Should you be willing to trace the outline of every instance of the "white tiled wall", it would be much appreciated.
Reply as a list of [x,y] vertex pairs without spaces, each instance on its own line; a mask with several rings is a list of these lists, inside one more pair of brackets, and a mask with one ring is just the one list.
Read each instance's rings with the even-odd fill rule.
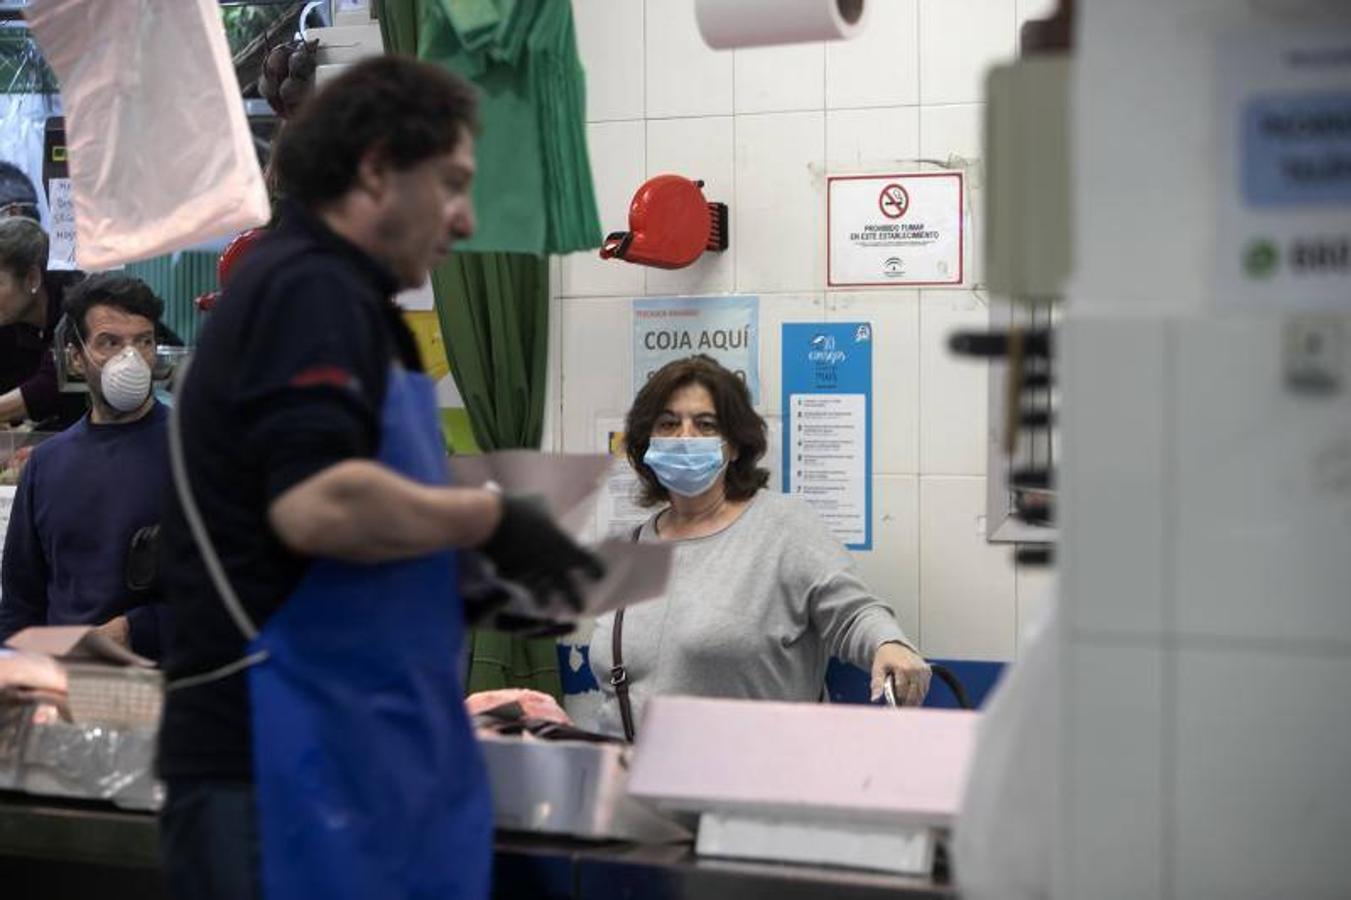
[[1070,886],[1055,896],[1109,900],[1164,900],[1165,868],[1158,849],[1167,838],[1158,827],[1168,798],[1165,788],[1164,764],[1156,752],[1165,732],[1165,696],[1174,687],[1165,682],[1164,650],[1148,646],[1079,645],[1066,652],[1063,690],[1069,695],[1062,721],[1061,747],[1073,748],[1059,777],[1069,786],[1062,805],[1065,856],[1072,861],[1063,874]]
[[919,25],[917,0],[890,0],[870,4],[868,29],[853,41],[829,43],[825,50],[826,98],[829,109],[840,109],[911,106],[919,104]]
[[920,76],[920,102],[925,105],[981,102],[983,98],[985,73],[989,65],[1009,59],[1015,52],[1015,4],[1004,0],[919,0],[919,27],[922,38],[919,48]]
[[981,296],[969,291],[929,291],[922,292],[920,308],[920,472],[933,475],[983,475],[986,471],[987,420],[988,414],[986,373],[984,367],[947,352],[946,337],[956,330],[981,330],[988,326],[988,308]]
[[987,543],[984,525],[985,484],[982,477],[925,476],[920,479],[920,637],[925,653],[942,658],[969,656],[979,659],[1008,659],[1014,657],[1016,645],[1016,596],[1015,575],[1008,546]]
[[[951,329],[985,326],[984,291],[826,291],[824,182],[828,174],[894,171],[919,159],[980,161],[984,69],[1013,55],[1019,21],[1046,13],[1054,0],[873,0],[867,31],[855,41],[717,52],[705,47],[694,23],[694,0],[573,0],[588,89],[589,140],[603,231],[624,230],[631,194],[645,178],[669,171],[705,181],[706,195],[730,205],[731,245],[725,255],[708,254],[688,269],[668,271],[597,260],[593,252],[565,258],[555,300],[561,349],[553,364],[560,405],[552,438],[559,450],[593,450],[595,415],[622,412],[629,398],[630,298],[646,295],[743,293],[760,296],[761,408],[768,414],[779,410],[779,327],[789,321],[871,321],[874,326],[874,550],[857,554],[862,571],[876,591],[892,603],[908,633],[932,656],[1009,660],[1016,652],[1018,623],[1044,604],[1051,588],[1034,573],[1015,573],[1011,547],[983,541],[986,399],[984,368],[947,355],[945,339]],[[966,260],[979,282],[979,219],[974,221]],[[972,172],[973,210],[979,210],[979,169]]]
[[587,61],[605,57],[611,65],[603,70],[588,65],[586,84],[587,117],[589,122],[642,119],[644,112],[644,11],[642,3],[607,0],[578,0],[573,4],[579,54]]
[[[645,177],[646,127],[642,120],[591,123],[587,130],[590,157],[594,174],[596,200],[604,231],[617,230],[605,224],[610,222],[625,223],[632,194],[631,185],[639,184]],[[631,295],[644,293],[647,273],[642,267],[616,264],[601,260],[595,252],[571,254],[562,260],[561,292],[563,296]]]
[[734,56],[734,111],[738,114],[812,110],[824,109],[825,88],[824,69],[824,46],[818,43],[754,48],[736,52]]
[[[734,54],[712,50],[703,41],[698,32],[693,13],[693,4],[684,0],[652,0],[643,3],[646,20],[644,51],[645,55],[646,117],[661,118],[732,114],[734,110]],[[599,55],[583,57],[583,63],[589,71],[604,72],[619,68],[615,60],[608,58],[614,46],[610,43]],[[620,71],[621,77],[636,77],[635,72]],[[598,0],[609,8],[615,0]],[[638,0],[629,1],[638,6]]]
[[920,156],[919,139],[919,107],[911,106],[828,110],[826,119],[827,141],[826,151],[828,167],[832,170],[866,171],[870,169],[888,171]]
[[800,290],[824,283],[825,217],[820,188],[825,150],[825,112],[816,111],[738,116],[736,120],[735,155],[736,191],[730,214],[732,240],[737,242],[737,290],[754,292]]
[[1178,837],[1173,896],[1198,900],[1258,900],[1277,896],[1334,898],[1347,896],[1351,873],[1346,837],[1351,831],[1351,779],[1347,778],[1346,760],[1351,759],[1351,721],[1345,713],[1345,698],[1351,687],[1351,657],[1328,654],[1296,655],[1252,646],[1184,650],[1178,655],[1176,793],[1172,803]]

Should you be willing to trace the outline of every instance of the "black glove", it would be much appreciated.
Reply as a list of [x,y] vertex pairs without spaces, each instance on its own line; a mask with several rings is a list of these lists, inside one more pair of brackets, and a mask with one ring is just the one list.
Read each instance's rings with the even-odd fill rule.
[[559,623],[535,617],[529,617],[504,611],[506,607],[523,596],[533,598],[525,588],[498,578],[491,574],[489,565],[481,554],[471,551],[459,553],[460,591],[467,623],[473,628],[485,628],[516,634],[525,637],[555,637],[570,633],[574,626],[570,623]]
[[472,627],[484,627],[484,623],[513,600],[513,593],[507,584],[491,574],[491,568],[482,555],[474,551],[462,551],[458,556],[459,589],[463,604],[466,622]]
[[539,605],[547,605],[551,596],[558,593],[573,610],[582,609],[582,598],[573,579],[574,572],[598,581],[606,572],[600,560],[577,544],[557,526],[543,505],[536,498],[504,495],[502,499],[502,518],[496,530],[480,549],[494,563],[498,577],[518,584],[528,590]]
[[575,628],[575,623],[565,622],[556,622],[544,619],[516,615],[505,612],[499,612],[491,617],[482,627],[524,638],[534,639],[562,637],[572,633]]

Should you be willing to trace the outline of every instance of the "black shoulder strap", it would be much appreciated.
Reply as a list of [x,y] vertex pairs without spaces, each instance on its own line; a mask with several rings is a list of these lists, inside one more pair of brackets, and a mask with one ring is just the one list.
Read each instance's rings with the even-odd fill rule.
[[[627,672],[623,664],[622,651],[622,632],[625,610],[622,608],[616,612],[612,633],[612,667],[610,671],[610,682],[616,693],[616,698],[620,708],[621,720],[625,738],[630,744],[634,740],[636,732],[634,725]],[[642,528],[641,523],[632,531],[631,540],[638,543]]]

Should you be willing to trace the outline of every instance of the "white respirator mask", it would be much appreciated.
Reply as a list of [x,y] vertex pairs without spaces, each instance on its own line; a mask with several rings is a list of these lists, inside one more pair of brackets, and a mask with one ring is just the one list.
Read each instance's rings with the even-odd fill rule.
[[148,398],[152,383],[152,370],[141,355],[133,347],[126,347],[102,366],[100,382],[103,398],[115,411],[126,413],[138,409]]

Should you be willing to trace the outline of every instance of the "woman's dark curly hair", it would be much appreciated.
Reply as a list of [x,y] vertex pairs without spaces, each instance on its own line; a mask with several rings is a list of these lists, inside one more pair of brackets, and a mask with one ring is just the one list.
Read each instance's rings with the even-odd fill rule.
[[626,419],[625,436],[627,457],[643,483],[640,504],[647,506],[669,501],[669,492],[643,460],[658,418],[665,412],[667,403],[676,391],[691,384],[701,384],[712,396],[722,438],[730,445],[733,458],[727,467],[724,484],[727,499],[747,500],[768,483],[769,472],[757,465],[767,448],[766,423],[754,409],[749,391],[741,379],[708,355],[697,355],[670,362],[654,373],[637,395]]

